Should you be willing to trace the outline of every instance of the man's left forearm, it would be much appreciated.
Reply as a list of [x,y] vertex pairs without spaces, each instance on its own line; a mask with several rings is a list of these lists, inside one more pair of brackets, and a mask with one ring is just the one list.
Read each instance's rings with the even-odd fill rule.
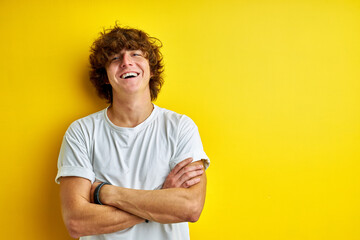
[[104,204],[116,207],[122,210],[145,219],[162,223],[191,222],[197,221],[202,211],[205,202],[206,186],[206,175],[205,173],[200,176],[200,182],[189,188],[175,188],[156,190],[140,190],[130,189],[107,185],[103,186],[100,195],[101,200]]

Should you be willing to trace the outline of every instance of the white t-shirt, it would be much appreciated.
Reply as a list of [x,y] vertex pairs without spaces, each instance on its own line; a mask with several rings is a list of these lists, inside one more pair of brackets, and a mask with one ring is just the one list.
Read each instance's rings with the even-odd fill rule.
[[[194,161],[205,159],[205,168],[207,168],[210,162],[204,151],[197,126],[189,117],[174,112],[154,105],[154,109],[149,117],[145,121],[133,128],[118,127],[111,122],[107,115],[107,108],[103,110],[73,122],[65,133],[58,160],[58,172],[55,180],[58,184],[61,176],[76,176],[88,179],[93,183],[95,181],[108,182],[114,185],[127,188],[149,190],[160,189],[168,174],[178,163],[187,158],[192,157]],[[188,223],[162,224],[155,222],[137,224],[130,228],[115,233],[83,237],[82,240],[117,239],[146,239],[150,240],[171,239],[189,239]]]

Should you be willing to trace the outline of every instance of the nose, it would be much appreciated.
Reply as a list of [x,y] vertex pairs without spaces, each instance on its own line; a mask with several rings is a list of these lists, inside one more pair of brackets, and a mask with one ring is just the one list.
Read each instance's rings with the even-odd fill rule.
[[121,67],[123,68],[128,66],[132,66],[133,63],[130,55],[128,52],[125,52],[122,57]]

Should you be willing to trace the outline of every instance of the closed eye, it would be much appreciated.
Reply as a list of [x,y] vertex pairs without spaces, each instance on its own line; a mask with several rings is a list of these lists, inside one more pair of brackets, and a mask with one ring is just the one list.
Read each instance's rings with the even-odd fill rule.
[[136,51],[132,51],[131,55],[134,56],[143,56],[142,51],[140,50],[134,50]]

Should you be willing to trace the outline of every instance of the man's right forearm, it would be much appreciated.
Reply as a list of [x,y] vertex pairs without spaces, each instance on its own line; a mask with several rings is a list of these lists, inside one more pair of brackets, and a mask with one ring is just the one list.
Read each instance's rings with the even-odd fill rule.
[[114,207],[90,203],[89,192],[91,185],[90,181],[81,178],[73,177],[66,177],[61,179],[61,194],[62,210],[64,221],[69,233],[74,239],[82,236],[95,235],[115,232],[128,228],[145,221],[145,220],[139,217],[118,209]]
[[84,205],[76,211],[76,209],[73,213],[63,214],[65,223],[70,235],[74,238],[78,238],[82,236],[94,235],[110,233],[115,232],[126,229],[140,223],[144,222],[145,220],[136,216],[120,210],[116,208],[109,206],[105,206],[88,203],[90,204],[84,204]]

